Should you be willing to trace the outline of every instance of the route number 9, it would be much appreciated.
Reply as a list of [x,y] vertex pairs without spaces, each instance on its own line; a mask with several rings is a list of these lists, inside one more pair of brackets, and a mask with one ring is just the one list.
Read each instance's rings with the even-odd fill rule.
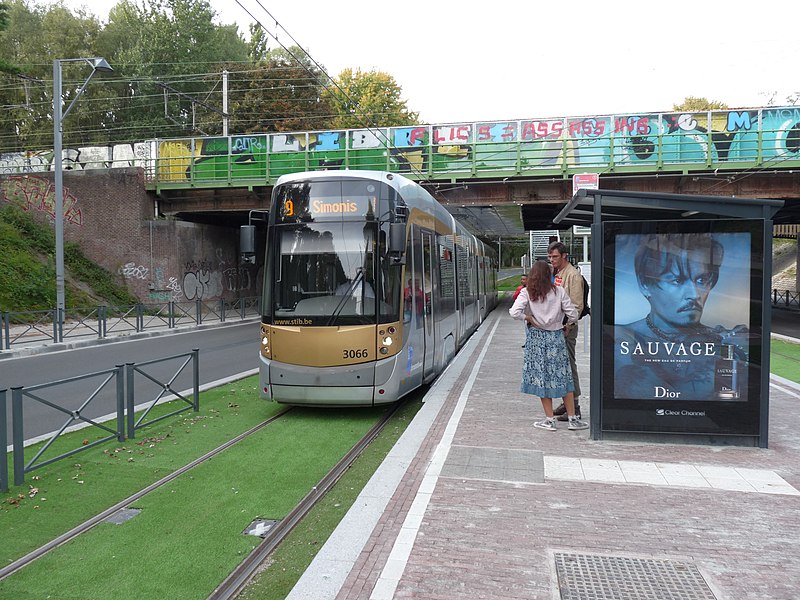
[[289,217],[294,216],[294,210],[293,201],[291,200],[286,200],[284,204],[285,210],[285,216]]

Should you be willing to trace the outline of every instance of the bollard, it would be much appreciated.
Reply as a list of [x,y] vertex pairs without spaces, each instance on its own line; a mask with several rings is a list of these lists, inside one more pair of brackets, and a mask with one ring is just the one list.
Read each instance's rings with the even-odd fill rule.
[[196,348],[192,350],[193,366],[193,404],[195,413],[199,411],[199,349]]
[[196,315],[196,324],[198,325],[202,324],[202,303],[200,299],[197,299],[195,303]]
[[126,384],[127,406],[127,429],[128,433],[127,437],[130,439],[135,439],[135,425],[134,402],[134,373],[135,363],[126,363]]
[[7,492],[9,480],[8,478],[7,439],[6,395],[7,389],[2,389],[0,392],[0,447],[3,451],[3,455],[0,459],[0,492]]
[[23,485],[25,472],[24,457],[23,410],[22,399],[23,395],[22,391],[23,387],[12,387],[12,435],[13,453],[14,485]]
[[114,366],[116,367],[116,379],[117,387],[116,391],[117,401],[117,438],[119,442],[123,442],[125,439],[125,412],[124,408],[125,402],[125,389],[124,380],[125,374],[124,365],[119,364]]

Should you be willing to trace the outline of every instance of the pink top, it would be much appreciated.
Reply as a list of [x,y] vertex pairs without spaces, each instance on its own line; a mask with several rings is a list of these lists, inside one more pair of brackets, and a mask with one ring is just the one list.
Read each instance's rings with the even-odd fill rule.
[[570,298],[562,287],[556,287],[554,291],[549,293],[541,300],[534,302],[529,301],[527,288],[522,289],[509,311],[510,316],[518,320],[525,320],[525,314],[532,315],[535,322],[535,326],[539,329],[555,331],[563,328],[563,318],[566,314],[568,323],[575,323],[578,319],[578,314]]

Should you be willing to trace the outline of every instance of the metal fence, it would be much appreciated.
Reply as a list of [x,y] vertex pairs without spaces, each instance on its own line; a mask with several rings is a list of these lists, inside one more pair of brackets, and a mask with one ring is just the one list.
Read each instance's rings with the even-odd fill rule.
[[792,307],[796,307],[800,308],[800,292],[789,290],[785,290],[773,289],[772,300],[772,306]]
[[[23,485],[27,473],[91,448],[115,438],[122,443],[126,438],[125,426],[127,421],[127,438],[133,439],[137,430],[174,415],[190,410],[199,411],[199,350],[194,348],[191,352],[138,363],[133,363],[57,381],[32,386],[11,388],[11,419],[14,485]],[[33,457],[26,461],[24,424],[26,401],[39,403],[65,415],[66,419],[57,431],[47,435],[47,440],[38,448]],[[76,425],[98,429],[106,435],[92,441],[83,438],[77,447],[71,447],[53,456],[44,457],[63,433],[75,429]],[[0,447],[4,451],[0,464],[0,492],[9,488],[7,432],[8,426],[6,409],[7,389],[0,391]],[[135,415],[136,395],[134,380],[137,374],[143,375],[161,391],[154,398],[138,404],[146,406],[137,420]],[[111,393],[115,407],[115,417],[104,419],[91,416],[90,405],[95,406],[109,399],[101,397],[104,390]],[[190,399],[171,387],[190,362],[192,366],[192,395]],[[168,391],[184,406],[158,417],[145,420],[158,403],[167,399]],[[87,397],[76,397],[69,393],[69,385],[93,379],[101,381]],[[177,369],[165,378],[147,371],[143,367],[163,364],[178,359],[185,359]],[[43,397],[44,390],[49,390],[57,402]],[[73,409],[67,406],[76,404],[79,408]]]
[[156,328],[173,328],[193,324],[197,325],[216,321],[223,322],[229,319],[243,319],[260,314],[260,296],[210,302],[203,301],[154,303],[123,306],[105,306],[59,310],[0,312],[0,350],[10,350],[13,346],[64,342],[71,339],[88,338],[99,338],[137,333]]

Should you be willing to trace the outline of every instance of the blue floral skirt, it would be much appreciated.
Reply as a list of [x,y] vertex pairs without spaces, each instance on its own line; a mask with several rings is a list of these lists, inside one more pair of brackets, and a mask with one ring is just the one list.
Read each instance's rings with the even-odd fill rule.
[[551,331],[528,327],[527,331],[524,357],[521,390],[524,393],[536,395],[542,397],[561,397],[574,390],[574,385],[563,332],[561,330]]

